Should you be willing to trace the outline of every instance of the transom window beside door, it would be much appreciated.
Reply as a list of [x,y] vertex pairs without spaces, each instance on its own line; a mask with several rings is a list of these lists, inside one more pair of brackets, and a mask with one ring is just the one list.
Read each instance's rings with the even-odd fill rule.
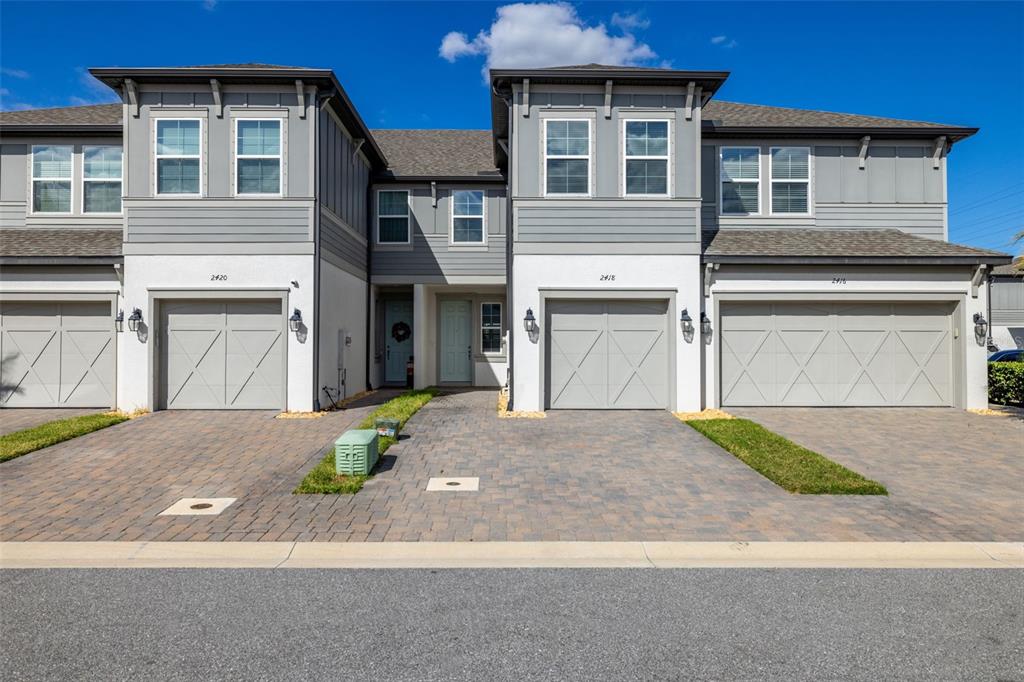
[[39,145],[32,147],[32,212],[37,213],[71,213],[72,173],[72,147],[63,145]]
[[157,119],[156,124],[156,193],[168,195],[199,195],[201,182],[201,119]]
[[545,193],[549,195],[565,195],[588,196],[590,191],[589,171],[590,167],[590,123],[589,119],[555,120],[547,119],[545,123]]
[[624,121],[624,137],[625,171],[624,178],[626,195],[643,195],[666,196],[669,192],[669,121]]
[[407,190],[382,190],[378,192],[377,243],[391,243],[406,244],[410,242],[409,217],[409,196]]
[[281,141],[281,120],[245,119],[236,119],[236,186],[238,195],[278,195],[282,194],[281,179],[282,146]]
[[726,215],[731,214],[742,215],[759,213],[760,187],[760,151],[758,147],[722,147],[720,159],[721,185],[721,214]]
[[83,151],[83,213],[96,213],[121,214],[123,153],[121,146],[84,146]]
[[809,147],[772,147],[771,152],[771,212],[776,213],[809,214]]
[[472,243],[481,244],[485,241],[484,222],[484,192],[480,190],[454,190],[452,194],[452,243]]
[[499,354],[502,350],[502,307],[500,303],[482,303],[481,308],[481,348],[483,354]]

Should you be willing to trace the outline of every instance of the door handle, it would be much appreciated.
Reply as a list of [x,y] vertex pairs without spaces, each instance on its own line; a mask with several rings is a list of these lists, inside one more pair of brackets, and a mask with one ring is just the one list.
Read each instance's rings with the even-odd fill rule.
[[388,345],[386,349],[386,358],[389,359],[390,359],[390,346]]

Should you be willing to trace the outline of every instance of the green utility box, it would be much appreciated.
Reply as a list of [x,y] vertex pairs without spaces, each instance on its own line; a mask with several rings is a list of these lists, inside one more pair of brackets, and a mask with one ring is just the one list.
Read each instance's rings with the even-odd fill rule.
[[349,430],[336,440],[335,447],[336,473],[347,475],[368,475],[378,460],[378,435],[376,430],[371,429]]
[[398,419],[384,418],[380,418],[375,421],[376,432],[382,437],[389,437],[397,439],[399,430],[400,423]]

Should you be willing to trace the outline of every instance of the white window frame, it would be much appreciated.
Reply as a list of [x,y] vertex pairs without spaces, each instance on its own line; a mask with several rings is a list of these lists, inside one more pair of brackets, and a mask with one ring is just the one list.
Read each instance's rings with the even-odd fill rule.
[[[110,216],[123,215],[123,194],[124,190],[123,186],[124,170],[124,150],[123,145],[105,144],[91,144],[82,146],[81,154],[82,158],[82,181],[81,204],[81,211],[83,215]],[[85,205],[85,185],[89,182],[114,182],[115,180],[121,185],[122,203],[121,211],[115,212],[101,212],[97,211],[87,212]],[[86,151],[90,149],[103,148],[112,148],[113,146],[122,150],[121,169],[121,173],[119,177],[115,178],[88,178],[86,174]]]
[[[593,150],[594,144],[592,119],[588,117],[577,117],[559,118],[543,118],[542,136],[541,140],[542,150],[541,188],[543,197],[566,198],[588,198],[592,196],[594,179],[593,166]],[[587,180],[587,193],[549,193],[547,187],[547,160],[552,159],[583,159],[587,160],[588,175]],[[585,121],[587,125],[588,152],[587,156],[577,155],[549,155],[547,149],[547,133],[549,122],[576,122]]]
[[[764,175],[762,165],[762,151],[759,145],[728,145],[719,147],[718,156],[718,216],[739,218],[762,215],[762,203],[764,194],[762,184]],[[757,211],[753,213],[724,213],[724,193],[721,186],[727,181],[738,184],[745,183],[758,185],[758,192]],[[758,170],[758,176],[757,180],[747,179],[727,179],[724,175],[724,164],[723,160],[724,152],[733,149],[756,149],[758,156],[757,166]]]
[[[813,148],[805,145],[775,145],[769,147],[768,160],[769,171],[768,186],[768,215],[782,216],[805,217],[813,214],[813,208],[811,178],[813,174]],[[793,148],[806,149],[808,156],[808,177],[804,179],[774,179],[774,168],[772,155],[774,150],[783,148]],[[807,211],[799,213],[795,212],[775,212],[773,206],[773,187],[775,182],[786,183],[805,183],[807,187]]]
[[[486,245],[487,241],[487,222],[486,218],[487,210],[487,195],[486,190],[480,189],[453,188],[450,192],[449,227],[449,246],[475,246]],[[475,218],[478,216],[455,216],[455,194],[460,191],[475,192],[480,192],[482,195],[482,212],[480,216],[481,224],[481,241],[456,241],[454,237],[454,222],[456,217],[468,218]]]
[[[284,188],[284,122],[282,118],[276,118],[234,117],[233,122],[232,153],[233,175],[233,188],[234,196],[246,198],[253,197],[282,197]],[[239,159],[277,159],[279,166],[278,191],[271,193],[243,193],[239,191],[238,163]],[[279,127],[279,151],[277,155],[255,154],[242,154],[238,152],[238,125],[240,121],[251,122],[276,122]]]
[[[153,171],[153,197],[169,198],[178,197],[191,198],[202,197],[205,177],[204,170],[204,145],[205,122],[202,117],[159,116],[153,118],[153,150],[154,154]],[[199,155],[174,155],[158,154],[158,127],[161,122],[169,121],[199,121]],[[159,159],[194,159],[199,159],[198,193],[159,193],[158,174]]]
[[[375,233],[376,244],[384,246],[408,245],[412,243],[412,225],[411,192],[409,189],[402,189],[378,188],[375,193],[375,202],[374,209],[376,228]],[[407,221],[407,239],[403,242],[394,241],[382,242],[380,239],[380,220],[382,217],[387,218],[392,218],[405,217]],[[406,196],[406,212],[405,216],[394,214],[380,215],[380,201],[379,199],[381,192],[404,192]]]
[[[621,136],[620,135],[622,153],[621,160],[622,166],[620,195],[625,198],[639,197],[664,198],[673,196],[674,175],[672,166],[673,150],[672,140],[673,136],[673,120],[666,118],[628,118],[622,119]],[[667,126],[667,143],[666,156],[631,156],[627,154],[626,129],[629,122],[665,122]],[[664,160],[666,164],[666,192],[662,194],[627,194],[627,160]]]
[[[30,215],[60,216],[73,215],[75,203],[74,185],[76,146],[65,144],[32,144],[29,160],[29,196],[28,211]],[[34,156],[37,148],[45,148],[47,147],[65,147],[71,149],[71,168],[70,175],[67,179],[70,190],[69,210],[65,212],[36,211],[34,207],[35,182],[39,181],[56,180],[63,182],[65,179],[45,178],[35,178],[35,171]]]
[[[482,301],[480,304],[480,318],[479,331],[480,349],[481,355],[492,356],[499,356],[503,355],[505,351],[504,345],[504,336],[505,332],[504,323],[504,304],[500,301]],[[483,336],[484,329],[483,314],[483,307],[486,305],[495,305],[499,306],[499,350],[495,351],[486,351],[484,347]]]

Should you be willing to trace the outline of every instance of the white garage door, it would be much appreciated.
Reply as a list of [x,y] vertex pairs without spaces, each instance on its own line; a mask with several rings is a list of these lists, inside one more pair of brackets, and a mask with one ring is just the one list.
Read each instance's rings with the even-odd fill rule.
[[114,404],[115,386],[115,351],[114,324],[109,301],[4,301],[0,306],[0,407],[110,407]]
[[556,409],[666,409],[669,401],[669,359],[667,301],[552,301],[547,304],[547,406]]
[[945,406],[953,404],[952,304],[940,303],[892,303],[872,302],[850,303],[733,303],[723,304],[721,315],[721,390],[723,406]]
[[163,322],[161,365],[163,399],[162,406],[169,409],[283,409],[285,405],[285,336],[281,302],[277,300],[168,301],[161,304]]

